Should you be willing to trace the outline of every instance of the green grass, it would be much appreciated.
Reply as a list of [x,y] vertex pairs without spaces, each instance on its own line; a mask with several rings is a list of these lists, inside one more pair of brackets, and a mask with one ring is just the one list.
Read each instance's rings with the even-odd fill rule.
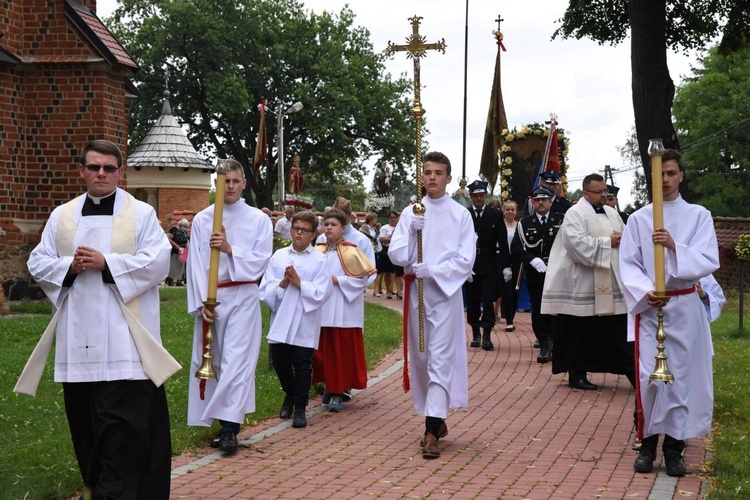
[[730,298],[728,309],[712,326],[715,353],[714,362],[714,423],[712,437],[712,457],[709,463],[712,475],[708,497],[712,499],[750,498],[750,322],[746,314],[744,330],[739,330],[739,316]]
[[[64,408],[61,385],[53,382],[53,355],[51,353],[36,398],[14,394],[12,389],[29,355],[51,318],[51,308],[47,302],[13,304],[12,313],[20,316],[0,317],[0,339],[3,343],[0,356],[0,499],[67,499],[82,486],[70,439]],[[193,451],[204,446],[217,428],[187,427],[187,391],[192,345],[193,317],[186,313],[186,288],[177,287],[161,289],[162,308],[161,313],[162,335],[164,346],[184,367],[166,385],[171,422],[173,450],[175,455]],[[376,305],[365,303],[365,344],[368,369],[373,367],[401,344],[401,320],[398,313]],[[268,364],[267,342],[263,342],[256,375],[256,413],[247,416],[245,423],[250,426],[277,415],[283,396],[277,377]],[[262,306],[264,335],[268,330],[269,316],[268,309]]]

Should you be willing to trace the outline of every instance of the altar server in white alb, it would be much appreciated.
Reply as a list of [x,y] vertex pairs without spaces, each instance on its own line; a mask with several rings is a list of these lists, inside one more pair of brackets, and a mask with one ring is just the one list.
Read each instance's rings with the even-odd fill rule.
[[[471,274],[476,256],[476,237],[470,213],[446,194],[446,188],[451,180],[451,161],[441,152],[429,152],[424,157],[422,180],[427,192],[420,202],[426,207],[425,215],[414,215],[412,206],[405,208],[391,240],[388,253],[392,263],[405,267],[405,302],[404,306],[405,340],[411,365],[411,383],[413,391],[413,401],[416,412],[425,416],[425,432],[421,442],[423,457],[429,459],[440,457],[439,439],[447,434],[446,420],[450,408],[468,406],[468,380],[466,346],[466,334],[461,287]],[[418,288],[415,278],[422,278],[425,317],[424,328],[425,352],[419,351]],[[422,231],[422,263],[417,263],[417,231]],[[410,388],[405,356],[405,389]]]
[[34,396],[53,338],[55,342],[55,382],[62,382],[65,407],[75,452],[87,495],[97,498],[137,499],[144,498],[169,499],[171,447],[168,410],[163,382],[180,367],[160,345],[159,285],[168,273],[171,247],[153,209],[116,187],[124,172],[121,153],[116,145],[107,140],[95,140],[85,146],[81,154],[79,172],[87,187],[87,193],[55,209],[45,227],[39,245],[32,251],[28,263],[29,270],[57,311],[14,390]]
[[315,239],[318,220],[311,211],[295,213],[291,220],[292,245],[275,252],[263,277],[260,289],[260,297],[271,309],[270,329],[267,336],[273,366],[278,376],[285,395],[279,414],[280,419],[289,419],[293,415],[293,428],[306,428],[307,422],[305,412],[311,386],[313,353],[319,342],[323,305],[332,293],[331,275],[326,266],[326,256],[314,248],[311,243]]
[[[241,196],[246,183],[242,166],[235,160],[229,159],[229,171],[226,175],[225,202],[221,231],[212,232],[214,213],[213,205],[198,213],[193,221],[190,250],[187,263],[188,285],[188,313],[195,315],[194,337],[188,407],[188,425],[211,426],[215,418],[220,421],[221,428],[211,444],[230,454],[236,452],[238,446],[237,435],[246,413],[255,412],[255,372],[262,339],[258,283],[266,268],[272,253],[273,228],[270,219],[259,210],[246,204]],[[204,332],[209,323],[213,323],[214,340],[212,345],[213,363],[217,378],[202,381],[192,376],[202,363]],[[220,304],[213,313],[202,304],[207,299],[209,263],[211,248],[220,248],[217,300]]]
[[319,345],[313,355],[313,383],[323,382],[327,388],[323,398],[328,398],[329,412],[339,412],[344,410],[342,403],[345,391],[349,389],[365,389],[367,385],[367,370],[364,343],[364,290],[375,281],[376,267],[355,244],[345,240],[343,235],[349,219],[341,209],[327,209],[324,215],[326,243],[317,245],[316,249],[325,257],[325,264],[332,287],[331,297],[323,305]]
[[[630,216],[622,238],[620,250],[620,269],[629,312],[628,323],[630,337],[635,339],[638,380],[637,397],[639,424],[638,433],[642,441],[640,453],[634,464],[636,472],[651,472],[660,434],[665,434],[663,450],[667,474],[680,477],[686,474],[686,468],[681,455],[684,448],[684,440],[710,434],[713,404],[712,344],[709,326],[709,315],[696,290],[695,284],[719,268],[718,247],[711,213],[702,207],[686,203],[679,194],[679,185],[685,176],[680,152],[667,149],[663,156],[662,186],[664,202],[664,227],[653,229],[653,205],[647,205]],[[658,307],[663,307],[664,327],[667,337],[665,344],[669,370],[674,376],[674,383],[648,382],[655,365],[657,317]],[[665,249],[666,289],[669,299],[666,303],[656,297],[654,290],[654,243],[662,244]]]

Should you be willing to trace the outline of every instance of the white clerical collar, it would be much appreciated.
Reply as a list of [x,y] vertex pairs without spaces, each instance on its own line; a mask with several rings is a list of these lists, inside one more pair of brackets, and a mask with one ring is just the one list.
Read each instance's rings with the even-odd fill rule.
[[98,197],[94,196],[87,192],[87,195],[90,200],[96,205],[97,205],[101,204],[102,200],[111,196],[115,194],[116,190],[116,188],[113,192],[104,196]]

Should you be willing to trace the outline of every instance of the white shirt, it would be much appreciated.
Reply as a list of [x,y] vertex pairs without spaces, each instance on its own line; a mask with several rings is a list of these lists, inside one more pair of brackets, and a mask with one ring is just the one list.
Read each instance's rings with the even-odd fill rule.
[[287,219],[286,216],[282,216],[277,222],[274,229],[274,232],[279,234],[282,239],[288,241],[292,240],[291,233],[291,224],[292,226],[291,218]]
[[[326,256],[311,246],[298,253],[290,246],[278,250],[273,254],[262,280],[259,292],[261,299],[271,308],[271,319],[269,331],[267,336],[269,343],[283,343],[317,349],[319,339],[323,305],[331,295],[333,286],[330,274],[326,268]],[[301,284],[299,288],[290,283],[284,288],[279,287],[279,283],[283,278],[286,267],[292,265],[300,278]]]

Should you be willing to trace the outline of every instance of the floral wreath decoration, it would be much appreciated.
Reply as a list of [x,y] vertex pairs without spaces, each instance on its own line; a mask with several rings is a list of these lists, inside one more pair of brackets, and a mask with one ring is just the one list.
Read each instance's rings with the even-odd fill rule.
[[[503,129],[501,133],[503,140],[503,144],[500,150],[500,168],[501,178],[500,182],[501,188],[501,198],[503,202],[510,199],[511,193],[510,181],[513,173],[511,167],[513,159],[509,156],[503,158],[503,154],[511,151],[510,143],[523,140],[528,136],[533,135],[545,138],[549,137],[549,129],[547,125],[542,123],[532,123],[524,125],[519,131],[515,126],[512,130]],[[567,160],[567,156],[569,151],[569,139],[565,137],[565,133],[563,129],[557,128],[557,135],[558,143],[562,139],[562,146],[559,151],[561,169],[564,175],[561,177],[562,187],[562,193],[566,192],[568,186],[566,173],[569,167]]]
[[734,249],[737,257],[744,260],[750,260],[750,234],[740,234],[738,240]]
[[392,207],[395,203],[395,199],[393,195],[388,194],[384,195],[380,195],[374,194],[366,197],[364,203],[364,207],[366,211],[370,211],[378,213],[385,209]]
[[312,209],[313,205],[313,198],[304,195],[298,194],[286,194],[284,200],[284,205],[293,206],[295,209],[295,211],[304,210],[308,210]]

